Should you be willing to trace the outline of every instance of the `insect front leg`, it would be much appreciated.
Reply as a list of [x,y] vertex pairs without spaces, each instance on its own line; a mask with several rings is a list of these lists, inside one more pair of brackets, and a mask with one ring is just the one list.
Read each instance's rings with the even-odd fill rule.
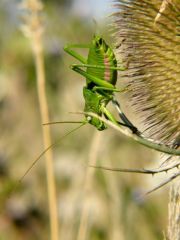
[[103,104],[101,107],[101,110],[104,115],[107,119],[113,123],[116,123],[114,124],[119,125],[127,127],[128,126],[124,123],[117,121],[115,118]]
[[87,62],[87,60],[82,56],[80,54],[73,50],[74,48],[77,49],[77,48],[80,49],[89,49],[90,46],[87,44],[73,44],[69,45],[69,44],[64,47],[64,51],[68,53],[68,54],[72,56],[76,59],[80,61],[81,63],[86,64]]
[[120,119],[124,122],[121,122],[117,121],[113,115],[109,112],[105,106],[103,106],[102,105],[101,110],[107,119],[112,122],[116,124],[116,125],[120,125],[128,128],[133,132],[131,133],[137,134],[139,133],[138,129],[133,125],[131,124],[129,120],[128,120],[129,122],[128,123],[122,120],[122,118]]
[[113,115],[108,111],[106,107],[102,104],[101,109],[102,112],[108,120],[116,124],[118,124],[118,123]]

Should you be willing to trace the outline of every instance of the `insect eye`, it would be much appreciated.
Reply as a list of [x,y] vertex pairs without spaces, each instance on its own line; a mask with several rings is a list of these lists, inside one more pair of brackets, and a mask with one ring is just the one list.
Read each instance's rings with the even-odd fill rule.
[[102,38],[99,39],[99,44],[102,45],[103,41],[102,42]]

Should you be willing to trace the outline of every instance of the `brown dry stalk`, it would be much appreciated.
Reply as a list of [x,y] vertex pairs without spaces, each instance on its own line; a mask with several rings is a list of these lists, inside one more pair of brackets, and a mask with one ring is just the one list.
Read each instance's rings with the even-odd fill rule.
[[171,187],[170,191],[169,202],[169,217],[168,234],[168,238],[166,239],[173,240],[179,240],[180,238],[180,186],[178,182],[176,181]]
[[[42,124],[46,122],[50,122],[49,117],[48,107],[46,95],[45,84],[45,69],[44,64],[43,47],[42,38],[43,28],[39,14],[42,9],[42,5],[40,1],[36,0],[28,0],[23,2],[22,7],[30,12],[26,19],[26,24],[22,28],[25,34],[30,38],[33,51],[34,55],[36,71],[37,81],[37,88],[38,94],[41,119]],[[45,154],[46,164],[47,184],[48,194],[49,206],[50,222],[51,236],[50,240],[58,240],[58,218],[57,199],[56,194],[55,179],[53,167],[53,160],[52,151],[50,148]],[[51,126],[47,125],[42,127],[43,135],[44,149],[48,148],[52,143],[50,133],[50,127]]]
[[[53,159],[52,150],[50,149],[45,153],[46,163],[47,185],[48,190],[49,206],[50,219],[51,229],[51,239],[54,240],[58,240],[58,214],[56,195],[55,179],[53,165]],[[45,91],[45,83],[44,68],[44,64],[42,52],[36,52],[35,55],[36,68],[37,80],[37,85],[40,108],[41,116],[41,121],[42,123],[47,122],[49,122],[49,116],[47,102]],[[50,134],[50,128],[48,125],[42,128],[43,134],[44,147],[45,149],[52,144]]]
[[[77,240],[86,240],[87,238],[88,220],[88,218],[90,207],[89,201],[87,201],[90,196],[92,189],[92,180],[94,175],[95,169],[96,168],[89,168],[88,166],[84,183],[83,197],[84,196],[82,200],[82,211],[81,215],[80,224],[78,232]],[[89,152],[89,157],[88,164],[91,165],[96,165],[97,158],[99,146],[100,146],[101,134],[100,132],[95,131],[92,139],[91,146]]]
[[[123,217],[122,219],[121,214],[123,211],[122,206],[123,208],[122,193],[121,195],[122,187],[123,183],[119,185],[119,179],[116,174],[107,174],[104,170],[104,176],[107,186],[107,190],[111,199],[109,205],[110,211],[109,209],[110,214],[110,218],[111,224],[110,228],[111,240],[125,240],[125,236],[123,222]],[[103,158],[103,164],[107,164],[112,168],[112,162],[110,158],[104,160]]]

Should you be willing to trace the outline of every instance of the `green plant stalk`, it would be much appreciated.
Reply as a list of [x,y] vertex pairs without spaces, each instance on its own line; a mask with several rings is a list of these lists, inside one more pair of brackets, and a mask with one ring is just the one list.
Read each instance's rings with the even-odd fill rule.
[[77,112],[80,114],[85,114],[90,116],[95,117],[109,126],[120,132],[128,137],[129,137],[133,140],[147,147],[158,151],[161,152],[172,155],[176,156],[180,156],[180,149],[174,149],[164,144],[158,143],[155,141],[148,139],[146,139],[142,137],[132,133],[132,132],[125,128],[119,126],[119,125],[105,119],[101,117],[96,114],[89,112]]

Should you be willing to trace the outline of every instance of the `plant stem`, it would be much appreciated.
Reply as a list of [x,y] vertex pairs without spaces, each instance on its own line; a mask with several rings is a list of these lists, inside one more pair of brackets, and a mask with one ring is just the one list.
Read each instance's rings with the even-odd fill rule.
[[[83,197],[82,201],[83,201],[82,207],[82,211],[78,233],[77,240],[86,240],[87,238],[88,219],[90,207],[89,201],[87,201],[87,200],[91,193],[92,187],[92,181],[95,170],[95,169],[87,167],[86,177],[84,183]],[[96,165],[97,157],[100,144],[101,136],[100,132],[97,132],[97,130],[94,134],[89,152],[89,159],[88,163],[94,165]]]
[[174,181],[171,187],[169,197],[169,202],[168,207],[169,215],[168,232],[168,239],[171,240],[178,240],[180,237],[180,227],[179,229],[180,223],[180,186],[178,181]]
[[[51,239],[54,240],[58,240],[58,212],[56,198],[56,193],[55,180],[53,166],[53,161],[52,150],[50,149],[45,153],[46,163],[47,185],[48,192],[49,210],[50,217]],[[42,49],[40,46],[39,51],[37,47],[33,49],[37,49],[35,52],[34,50],[37,79],[37,86],[39,102],[40,107],[41,119],[42,124],[45,122],[50,122],[47,102],[45,88],[45,80],[44,61]],[[51,126],[47,125],[43,127],[42,126],[44,147],[45,149],[52,144],[50,134],[50,127]],[[33,40],[40,45],[41,45],[41,40],[39,37],[35,37],[37,38]]]
[[[44,29],[43,25],[41,21],[41,14],[43,7],[43,5],[40,0],[23,0],[21,6],[21,8],[27,11],[27,15],[24,19],[26,23],[21,27],[25,35],[30,38],[31,42],[32,49],[34,54],[36,73],[37,79],[37,88],[39,101],[39,105],[41,118],[43,136],[44,150],[43,154],[45,154],[46,162],[47,185],[49,208],[50,222],[51,240],[58,240],[58,216],[57,201],[55,183],[55,179],[53,167],[53,155],[50,146],[52,146],[51,138],[50,133],[50,125],[43,126],[43,122],[44,123],[50,122],[49,118],[49,114],[45,86],[45,72],[44,61],[43,48],[42,37]],[[38,160],[37,158],[33,165]]]
[[180,156],[180,149],[171,148],[170,146],[163,144],[159,142],[154,141],[153,139],[145,138],[141,136],[134,134],[126,128],[121,127],[121,126],[110,121],[91,112],[75,112],[78,114],[85,114],[90,116],[95,117],[103,122],[109,126],[120,132],[133,140],[147,147],[158,151],[161,152],[176,156]]

